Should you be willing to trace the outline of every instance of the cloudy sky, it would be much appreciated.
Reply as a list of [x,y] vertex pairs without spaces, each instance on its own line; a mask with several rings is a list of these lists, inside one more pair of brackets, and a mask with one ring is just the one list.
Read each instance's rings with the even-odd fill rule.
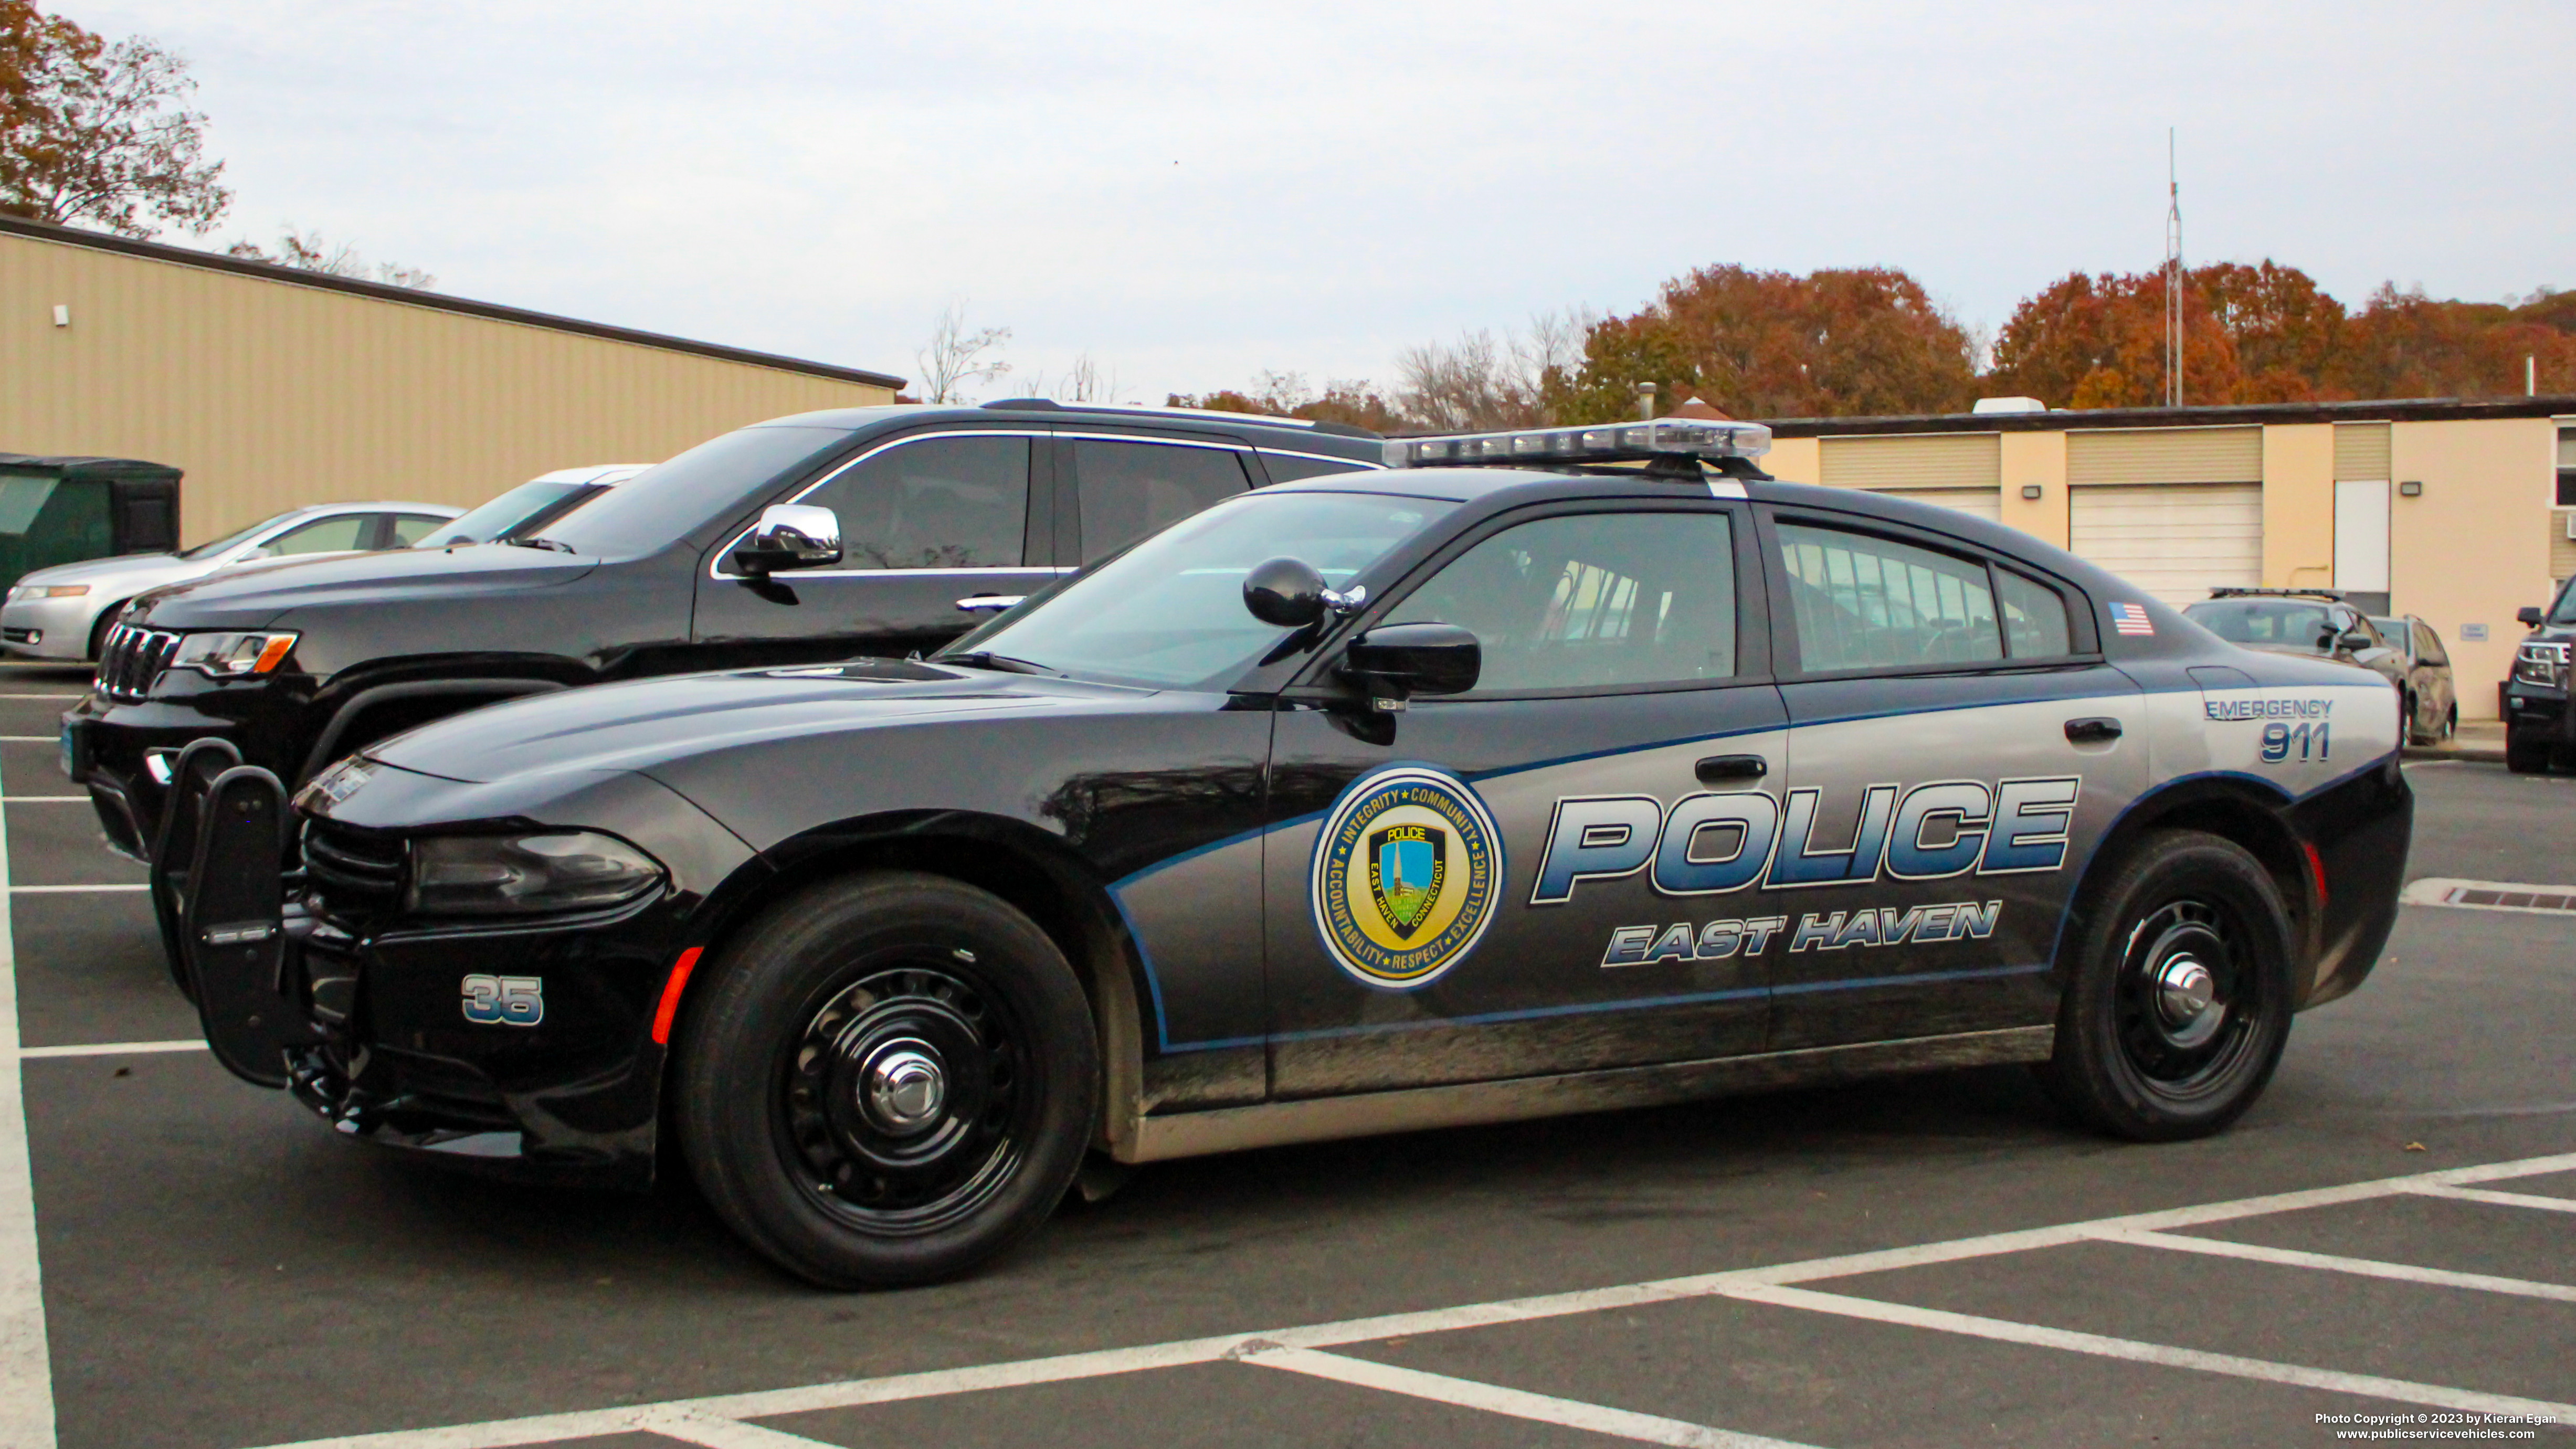
[[1996,327],[2020,297],[2067,271],[2150,268],[2162,258],[2167,125],[2178,128],[2189,256],[2296,263],[2350,303],[2385,279],[2479,300],[2576,282],[2576,7],[2559,0],[2471,5],[2172,0],[2159,4],[1562,3],[866,3],[472,0],[44,0],[97,31],[151,35],[189,58],[238,202],[213,242],[297,225],[434,273],[449,293],[904,374],[945,306],[1012,331],[1013,393],[1089,354],[1134,398],[1244,384],[1265,368],[1324,378],[1389,377],[1399,348],[1576,304],[1627,311],[1691,266],[1903,266],[1972,326]]

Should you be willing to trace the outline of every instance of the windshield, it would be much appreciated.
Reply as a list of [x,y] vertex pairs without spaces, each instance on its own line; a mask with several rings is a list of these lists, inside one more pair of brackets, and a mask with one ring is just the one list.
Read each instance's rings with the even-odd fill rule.
[[1248,494],[1181,521],[1065,585],[1024,615],[1000,619],[951,645],[944,655],[983,651],[1067,674],[1162,687],[1220,688],[1230,683],[1290,632],[1255,619],[1242,604],[1241,581],[1256,564],[1283,555],[1304,559],[1338,589],[1402,541],[1455,506],[1451,501],[1380,494],[1302,492]]
[[181,552],[178,557],[194,560],[210,558],[292,516],[291,512],[273,516],[215,540]]
[[452,520],[411,546],[426,549],[492,541],[550,508],[587,485],[543,480],[521,484]]
[[2326,604],[2302,601],[2248,600],[2224,600],[2195,603],[2184,610],[2187,617],[2224,639],[2243,645],[2302,651],[2324,655],[2333,653],[2337,636],[2337,616]]
[[2571,576],[2553,606],[2547,618],[2548,623],[2554,625],[2576,625],[2576,576]]
[[582,554],[617,558],[656,552],[722,514],[728,516],[739,506],[849,436],[846,429],[758,425],[721,435],[641,473],[584,504],[544,530],[543,536]]

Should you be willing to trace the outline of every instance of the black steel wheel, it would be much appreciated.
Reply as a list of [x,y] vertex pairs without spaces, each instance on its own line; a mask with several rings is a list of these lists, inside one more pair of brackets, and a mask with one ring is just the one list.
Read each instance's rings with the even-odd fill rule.
[[2114,871],[2074,943],[2053,1058],[2040,1073],[2058,1099],[2101,1131],[2140,1140],[2171,1140],[2216,1133],[2249,1108],[2268,1081],[2284,1048],[2292,1009],[2292,925],[2278,887],[2260,863],[2233,841],[2194,831],[2166,831],[2147,836]]
[[2506,763],[2509,771],[2516,773],[2545,773],[2550,766],[2554,746],[2546,739],[2532,738],[2530,734],[2508,728],[2505,747]]
[[727,947],[712,977],[694,989],[676,1046],[675,1110],[681,1144],[700,1187],[731,1227],[780,1266],[827,1287],[894,1286],[956,1275],[1007,1249],[1045,1221],[1079,1168],[1097,1114],[1098,1065],[1087,999],[1064,956],[1035,924],[998,898],[950,879],[875,872],[810,888],[774,907]]

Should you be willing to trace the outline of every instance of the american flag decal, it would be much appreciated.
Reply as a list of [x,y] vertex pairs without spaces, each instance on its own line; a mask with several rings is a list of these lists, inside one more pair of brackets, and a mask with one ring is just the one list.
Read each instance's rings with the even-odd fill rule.
[[2107,605],[2116,632],[2122,635],[2139,636],[2152,636],[2155,631],[2151,620],[2142,606],[2136,603],[2115,601]]

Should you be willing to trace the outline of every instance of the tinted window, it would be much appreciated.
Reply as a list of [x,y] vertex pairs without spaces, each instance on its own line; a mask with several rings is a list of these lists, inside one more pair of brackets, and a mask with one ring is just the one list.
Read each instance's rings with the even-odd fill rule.
[[400,514],[393,517],[391,536],[388,547],[405,547],[414,544],[448,520],[434,515]]
[[2054,657],[2072,653],[2071,632],[2066,604],[2059,592],[2008,570],[1998,569],[2006,637],[2010,655],[2016,659]]
[[1446,500],[1349,493],[1257,493],[1195,516],[1068,583],[1033,607],[968,634],[946,652],[984,650],[1072,674],[1164,686],[1224,688],[1291,632],[1256,620],[1244,607],[1241,584],[1253,565],[1284,554],[1308,561],[1333,587],[1341,587],[1390,549],[1456,506]]
[[1260,456],[1272,483],[1287,482],[1309,477],[1367,469],[1368,465],[1355,461],[1283,454],[1264,450]]
[[1724,679],[1736,673],[1736,609],[1731,520],[1720,512],[1596,514],[1544,519],[1509,528],[1460,555],[1388,614],[1387,622],[1446,622],[1470,629],[1484,647],[1478,693],[1609,687]]
[[2329,655],[2345,617],[2337,610],[2323,603],[2241,600],[2196,602],[2185,610],[2185,615],[2228,641],[2246,645],[2292,649]]
[[720,519],[734,515],[747,502],[802,471],[821,454],[845,441],[849,434],[841,429],[760,425],[719,436],[642,473],[588,503],[548,528],[544,536],[586,554],[612,558],[655,552]]
[[[2003,658],[2003,642],[1985,566],[1907,544],[1831,529],[1784,523],[1780,533],[1802,669],[1808,673],[1991,661]],[[2065,631],[2061,604],[2056,629]]]
[[532,481],[513,488],[416,539],[404,540],[433,549],[459,543],[487,542],[540,515],[582,486],[576,484],[546,481]]
[[2428,625],[2418,622],[2413,627],[2417,657],[2423,662],[2435,665],[2447,665],[2449,661],[2436,632]]
[[191,560],[209,558],[273,526],[282,515],[272,517],[182,552],[179,556]]
[[845,567],[875,569],[1014,567],[1022,564],[1027,515],[1030,438],[968,435],[927,438],[886,449],[848,469],[798,501],[833,509],[841,525]]
[[364,548],[378,515],[364,514],[347,514],[327,518],[292,529],[262,545],[268,555],[280,557]]
[[1236,454],[1227,449],[1076,440],[1072,446],[1081,522],[1082,561],[1090,563],[1205,507],[1246,491],[1249,481]]

